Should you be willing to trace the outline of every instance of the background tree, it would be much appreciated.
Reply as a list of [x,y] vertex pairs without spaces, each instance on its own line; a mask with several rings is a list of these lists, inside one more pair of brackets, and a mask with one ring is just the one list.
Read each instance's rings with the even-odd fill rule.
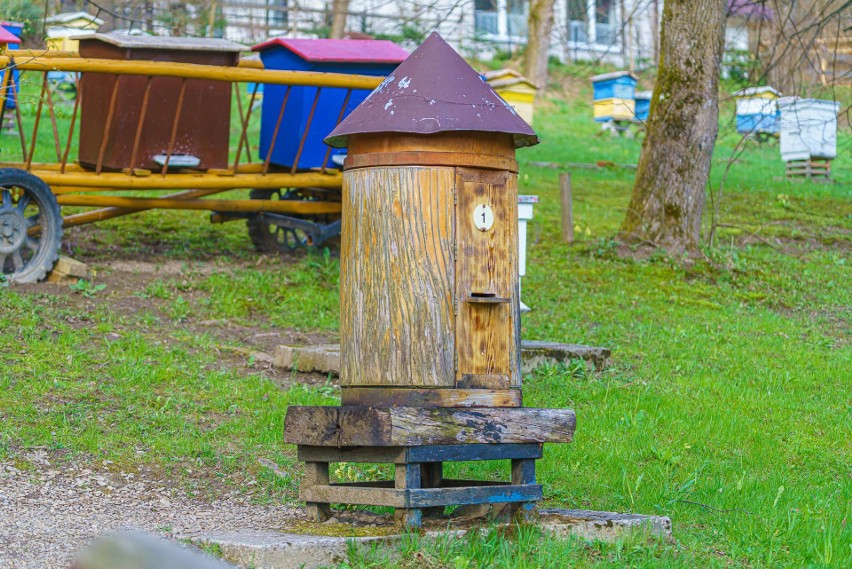
[[332,11],[332,21],[330,33],[330,38],[339,39],[344,37],[348,14],[349,8],[349,0],[333,0]]
[[630,205],[621,229],[626,242],[650,244],[676,254],[695,251],[698,244],[712,155],[718,128],[718,89],[726,19],[726,0],[707,0],[700,2],[685,0],[665,0],[662,16],[658,75],[653,92],[650,112]]
[[528,18],[527,46],[525,53],[525,71],[527,78],[540,87],[544,89],[548,78],[548,55],[550,43],[550,37],[554,19],[554,0],[530,0]]

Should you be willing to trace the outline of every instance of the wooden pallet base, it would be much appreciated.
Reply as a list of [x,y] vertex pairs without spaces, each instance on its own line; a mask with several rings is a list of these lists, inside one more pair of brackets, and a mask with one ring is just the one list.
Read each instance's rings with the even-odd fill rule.
[[810,159],[806,160],[793,160],[786,163],[786,179],[801,179],[815,181],[830,181],[831,165],[831,160],[825,159]]
[[[322,447],[303,445],[298,446],[299,459],[305,461],[305,474],[299,498],[306,502],[306,511],[310,521],[323,522],[330,517],[330,504],[337,503],[393,507],[398,522],[415,527],[420,527],[423,515],[441,515],[446,506],[459,505],[495,504],[508,505],[502,512],[514,516],[531,516],[534,511],[534,503],[542,498],[542,488],[535,480],[535,460],[542,457],[542,446],[539,442],[518,444],[465,444],[404,447]],[[447,479],[443,478],[443,462],[456,461],[500,460],[511,459],[511,481],[505,482]],[[395,480],[351,483],[330,483],[329,464],[334,462],[395,463]]]

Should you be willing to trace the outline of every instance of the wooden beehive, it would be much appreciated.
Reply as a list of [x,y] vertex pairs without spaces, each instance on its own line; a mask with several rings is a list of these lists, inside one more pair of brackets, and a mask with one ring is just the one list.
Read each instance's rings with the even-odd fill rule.
[[[333,502],[391,507],[405,524],[420,526],[422,510],[441,515],[446,505],[510,503],[510,511],[526,516],[543,493],[535,478],[535,461],[542,457],[542,443],[572,441],[576,422],[570,409],[533,409],[521,407],[517,209],[517,166],[514,149],[539,142],[532,129],[436,34],[431,36],[328,136],[326,143],[349,147],[344,172],[341,244],[341,407],[289,407],[285,421],[285,441],[296,445],[307,474],[299,492],[311,520],[325,521]],[[443,479],[443,463],[470,460],[511,460],[511,480],[505,482]],[[395,479],[353,485],[332,482],[328,464],[341,461],[393,463]]]
[[537,143],[533,130],[436,34],[395,71],[376,92],[329,136],[330,143],[349,146],[344,175],[341,256],[341,383],[344,388],[344,405],[382,403],[447,406],[521,406],[518,269],[516,146]]

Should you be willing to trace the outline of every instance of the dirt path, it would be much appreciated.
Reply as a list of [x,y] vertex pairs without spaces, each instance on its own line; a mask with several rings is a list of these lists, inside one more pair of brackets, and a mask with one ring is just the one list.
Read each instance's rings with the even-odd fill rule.
[[55,467],[45,453],[37,453],[28,457],[30,463],[38,466],[36,470],[22,472],[10,464],[0,463],[0,569],[68,568],[75,557],[91,542],[104,534],[121,529],[139,529],[178,539],[182,539],[210,531],[231,529],[262,530],[278,529],[297,513],[296,508],[252,505],[234,493],[223,493],[214,503],[187,498],[168,486],[168,482],[136,474],[111,472],[105,469],[96,471],[80,466],[64,464],[61,468]]
[[[66,568],[85,547],[100,536],[120,529],[139,529],[178,539],[217,530],[267,530],[280,528],[298,512],[295,508],[278,505],[251,505],[249,493],[222,488],[214,501],[190,497],[160,472],[121,472],[110,465],[82,457],[78,463],[56,455],[47,449],[29,448],[4,462],[0,459],[0,568]],[[86,313],[106,304],[117,316],[113,334],[120,334],[138,325],[138,314],[142,309],[158,314],[165,312],[165,301],[155,298],[142,298],[137,294],[156,279],[179,278],[198,279],[215,271],[232,270],[214,262],[183,262],[125,258],[96,262],[97,282],[107,284],[106,290],[90,299],[77,294],[65,285],[36,284],[15,286],[23,294],[54,295],[69,308],[71,314]],[[250,352],[257,351],[272,354],[277,344],[327,342],[327,336],[271,327],[260,322],[254,327],[226,321],[195,321],[176,323],[164,316],[158,324],[158,333],[165,336],[183,332],[211,334],[222,352],[219,364],[239,369],[239,373],[262,373],[284,388],[296,383],[322,383],[326,378],[274,369],[267,360],[248,363]],[[189,302],[196,302],[204,293],[184,293]],[[81,320],[76,326],[89,326],[89,322]]]

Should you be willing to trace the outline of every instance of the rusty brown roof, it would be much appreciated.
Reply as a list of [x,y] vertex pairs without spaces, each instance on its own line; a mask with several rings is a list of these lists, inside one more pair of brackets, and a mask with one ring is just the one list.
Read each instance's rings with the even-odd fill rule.
[[347,147],[347,137],[352,134],[387,133],[430,134],[453,131],[469,131],[507,133],[513,135],[516,147],[530,146],[539,143],[538,137],[529,125],[485,83],[477,73],[437,33],[433,33],[344,120],[330,134],[324,141],[334,147]]

